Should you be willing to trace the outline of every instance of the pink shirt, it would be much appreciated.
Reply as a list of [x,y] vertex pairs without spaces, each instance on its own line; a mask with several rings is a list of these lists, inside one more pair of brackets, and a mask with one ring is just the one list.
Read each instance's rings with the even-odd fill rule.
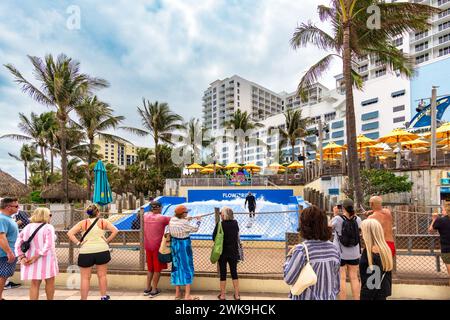
[[164,234],[165,227],[169,224],[171,217],[164,216],[161,214],[154,214],[151,212],[144,215],[144,248],[151,251],[158,250],[160,246],[163,234]]

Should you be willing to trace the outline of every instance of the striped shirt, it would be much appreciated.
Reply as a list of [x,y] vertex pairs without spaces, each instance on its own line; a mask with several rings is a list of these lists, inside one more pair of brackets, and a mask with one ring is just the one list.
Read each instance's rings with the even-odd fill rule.
[[186,219],[180,219],[176,217],[172,217],[169,223],[168,229],[171,236],[177,238],[185,238],[189,237],[191,232],[192,233],[197,232],[200,226],[201,221],[197,219],[196,226],[191,225],[190,221]]
[[[303,291],[302,295],[294,296],[290,293],[288,297],[294,300],[335,300],[340,290],[340,255],[337,248],[330,241],[310,240],[303,241],[307,246],[311,265],[317,276],[317,283]],[[284,267],[284,280],[289,285],[293,285],[297,279],[303,267],[306,263],[306,254],[303,245],[297,245],[293,250],[292,255],[287,257]]]

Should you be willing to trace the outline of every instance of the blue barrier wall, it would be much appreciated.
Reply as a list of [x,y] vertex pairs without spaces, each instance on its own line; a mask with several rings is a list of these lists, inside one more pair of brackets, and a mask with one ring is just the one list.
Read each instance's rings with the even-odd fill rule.
[[288,204],[290,201],[290,197],[293,196],[293,189],[273,190],[243,189],[226,189],[216,190],[206,189],[204,190],[188,190],[188,202],[215,200],[221,201],[226,200],[232,200],[238,198],[245,198],[248,192],[252,192],[253,195],[259,200],[262,196],[266,201],[283,204]]

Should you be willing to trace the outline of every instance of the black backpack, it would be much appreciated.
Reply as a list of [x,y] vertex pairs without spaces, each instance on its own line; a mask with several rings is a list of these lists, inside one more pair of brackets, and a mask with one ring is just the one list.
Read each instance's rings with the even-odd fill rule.
[[360,242],[360,234],[356,216],[355,216],[350,219],[343,215],[340,216],[343,220],[342,226],[341,235],[338,235],[340,243],[344,246],[347,247],[353,247],[359,244]]

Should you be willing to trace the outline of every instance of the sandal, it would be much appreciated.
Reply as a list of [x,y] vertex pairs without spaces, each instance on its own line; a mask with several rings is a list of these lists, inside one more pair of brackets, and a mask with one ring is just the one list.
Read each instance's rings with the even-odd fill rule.
[[234,299],[237,300],[241,300],[240,297],[241,296],[238,296],[234,295]]
[[182,300],[184,298],[180,297],[175,297],[175,300]]
[[221,294],[220,293],[217,297],[218,299],[224,301],[222,300],[226,300],[226,298],[221,298]]
[[192,299],[183,299],[186,300],[190,301],[193,300],[200,300],[200,298],[195,296],[195,297],[190,298]]

